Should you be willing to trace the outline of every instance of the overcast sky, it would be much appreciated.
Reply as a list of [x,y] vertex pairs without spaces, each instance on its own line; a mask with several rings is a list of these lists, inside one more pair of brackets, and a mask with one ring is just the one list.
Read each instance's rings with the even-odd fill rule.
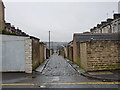
[[[48,32],[50,29],[51,33],[51,40],[54,41],[67,41],[67,42],[72,40],[72,37],[73,33],[78,32],[83,32],[88,31],[93,27],[102,21],[106,20],[107,17],[113,17],[113,11],[116,12],[118,11],[118,3],[116,2],[5,2],[6,12],[5,20],[10,23],[11,23],[16,27],[18,27],[23,31],[29,34],[37,37],[41,39],[41,41],[48,41]],[[108,12],[108,16],[107,14]]]

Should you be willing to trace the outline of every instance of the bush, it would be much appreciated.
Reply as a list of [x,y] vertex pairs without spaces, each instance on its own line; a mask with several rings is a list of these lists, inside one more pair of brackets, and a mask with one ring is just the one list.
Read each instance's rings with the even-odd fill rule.
[[9,35],[16,35],[16,33],[13,33],[12,31],[12,33],[8,31],[4,30],[2,30],[2,34]]

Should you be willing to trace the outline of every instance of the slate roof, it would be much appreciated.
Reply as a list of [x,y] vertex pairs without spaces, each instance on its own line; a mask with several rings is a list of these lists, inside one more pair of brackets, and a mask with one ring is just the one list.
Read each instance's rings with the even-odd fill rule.
[[39,38],[32,36],[30,36],[30,40],[31,39],[41,40]]
[[79,33],[75,33],[74,36],[74,40],[75,38],[76,42],[82,42],[92,40],[120,40],[120,33],[104,34],[99,34],[101,33],[97,34],[87,34]]

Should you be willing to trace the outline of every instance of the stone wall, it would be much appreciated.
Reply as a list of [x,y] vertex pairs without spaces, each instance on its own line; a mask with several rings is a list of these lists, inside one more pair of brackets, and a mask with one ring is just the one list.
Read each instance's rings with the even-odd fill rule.
[[65,53],[64,48],[61,48],[59,51],[59,55],[63,56],[64,57],[65,57]]
[[100,41],[88,41],[81,43],[80,44],[80,54],[81,58],[80,56],[81,67],[82,67],[87,71],[102,70],[109,70],[120,69],[120,52],[119,54],[120,48],[120,41],[117,41],[113,40],[115,41],[109,40],[110,41],[103,40],[105,41],[100,40],[102,41],[98,40]]
[[39,44],[40,54],[40,63],[43,63],[44,59],[45,61],[44,55],[45,57],[44,52],[44,44],[42,43]]
[[32,73],[33,70],[37,68],[40,64],[40,55],[39,44],[39,40],[35,39],[26,39],[25,42],[25,72],[28,73]]
[[88,63],[87,56],[87,48],[86,43],[81,43],[80,46],[80,62],[79,60],[81,68],[86,69],[84,70],[88,70],[88,68],[87,61]]
[[79,50],[80,46],[80,42],[76,42],[76,40],[73,40],[73,60],[76,64],[80,66],[80,61],[79,63],[80,59],[80,53],[79,55],[80,52],[80,48]]
[[37,68],[40,64],[40,55],[39,44],[39,40],[35,39],[32,39],[32,64],[33,70]]
[[76,40],[73,40],[73,61],[76,62],[77,62],[77,56],[78,58],[77,53],[77,47]]
[[73,47],[72,46],[68,46],[68,60],[69,58],[72,62],[73,60]]
[[47,57],[47,53],[46,55],[47,50],[46,49],[46,45],[44,45],[44,58],[46,61]]
[[25,72],[28,73],[32,73],[32,40],[30,39],[26,39],[25,42]]
[[65,58],[69,57],[68,56],[68,47],[66,46],[64,46],[64,50]]

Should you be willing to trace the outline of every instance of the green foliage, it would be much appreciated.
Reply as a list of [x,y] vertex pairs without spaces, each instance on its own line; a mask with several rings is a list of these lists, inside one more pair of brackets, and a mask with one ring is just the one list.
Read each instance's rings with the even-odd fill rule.
[[16,35],[16,33],[13,33],[12,31],[12,33],[8,31],[4,30],[2,30],[2,34],[9,35]]

